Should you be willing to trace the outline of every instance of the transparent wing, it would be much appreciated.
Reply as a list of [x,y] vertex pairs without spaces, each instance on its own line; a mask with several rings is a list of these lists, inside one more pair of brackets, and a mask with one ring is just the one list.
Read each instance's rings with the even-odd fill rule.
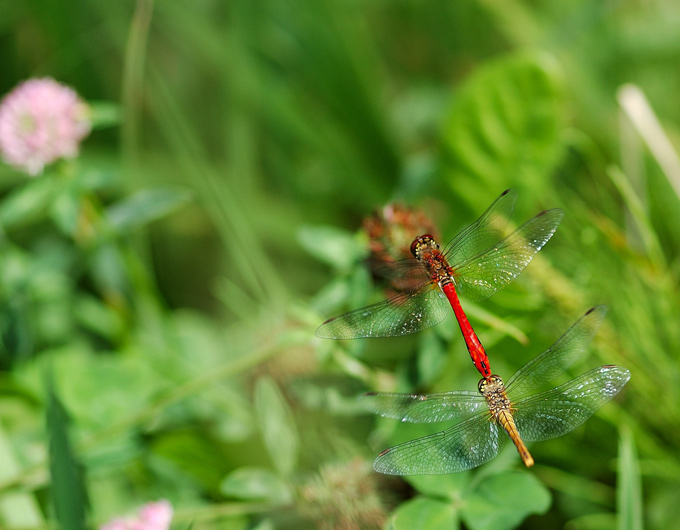
[[557,340],[552,346],[519,369],[508,381],[506,388],[511,399],[515,401],[541,385],[551,381],[583,357],[589,344],[597,332],[607,312],[607,306],[601,305],[590,309]]
[[336,339],[348,339],[374,337],[384,337],[399,336],[414,333],[439,323],[451,312],[446,297],[436,285],[428,286],[418,291],[407,291],[385,301],[349,312],[326,321],[316,330],[316,336],[321,338]]
[[412,423],[422,423],[439,422],[454,419],[463,419],[480,410],[489,409],[484,398],[478,392],[458,391],[432,394],[369,393],[360,397],[361,403],[368,411],[390,418]]
[[479,219],[460,232],[445,246],[444,251],[449,263],[462,262],[487,250],[496,243],[504,236],[504,232],[515,205],[517,194],[514,190],[508,189],[502,193],[482,215]]
[[507,437],[498,425],[488,419],[488,413],[481,413],[444,431],[395,446],[381,453],[374,461],[373,468],[377,472],[394,475],[444,474],[468,470],[483,464],[495,457],[504,445]]
[[582,424],[588,419],[603,405],[617,395],[630,378],[630,373],[627,369],[615,366],[603,366],[589,371],[561,386],[520,401],[515,406],[514,419],[521,436],[525,442],[546,440],[566,434]]
[[416,291],[426,287],[429,283],[429,279],[426,270],[422,264],[414,258],[388,262],[383,261],[379,262],[375,260],[366,260],[367,265],[374,275],[387,281],[392,285],[402,291]]
[[447,257],[456,274],[454,280],[457,289],[460,294],[473,301],[480,301],[489,297],[513,281],[526,267],[552,236],[555,232],[563,217],[563,212],[559,208],[542,212],[528,221],[501,241],[495,240],[486,251],[466,258],[462,260]]

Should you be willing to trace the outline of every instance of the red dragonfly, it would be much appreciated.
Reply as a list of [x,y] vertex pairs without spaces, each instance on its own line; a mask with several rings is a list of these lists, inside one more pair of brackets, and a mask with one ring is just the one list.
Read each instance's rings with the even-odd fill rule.
[[582,358],[588,345],[596,333],[606,313],[606,306],[598,306],[591,309],[548,349],[528,363],[512,376],[506,386],[498,375],[482,378],[478,386],[479,392],[459,391],[425,395],[370,393],[361,397],[368,410],[386,417],[414,423],[437,422],[453,419],[468,418],[449,429],[395,446],[382,452],[373,463],[374,471],[395,475],[440,474],[464,471],[479,466],[494,458],[503,447],[507,439],[501,431],[505,431],[516,446],[525,465],[530,468],[534,461],[524,442],[542,441],[566,434],[586,421],[599,408],[618,394],[631,376],[627,369],[610,365],[595,368],[556,388],[532,395],[532,391],[548,382]]
[[503,232],[516,201],[516,193],[506,189],[477,221],[466,228],[450,241],[442,252],[432,236],[422,235],[415,239],[410,249],[415,258],[396,262],[386,273],[395,285],[403,289],[401,293],[387,300],[327,320],[315,331],[319,338],[346,339],[399,336],[416,332],[437,324],[449,314],[448,303],[452,307],[466,342],[469,353],[477,370],[486,378],[491,375],[488,359],[484,349],[469,322],[460,304],[458,292],[474,302],[484,300],[514,280],[553,235],[562,219],[564,213],[559,209],[543,211],[503,239]]

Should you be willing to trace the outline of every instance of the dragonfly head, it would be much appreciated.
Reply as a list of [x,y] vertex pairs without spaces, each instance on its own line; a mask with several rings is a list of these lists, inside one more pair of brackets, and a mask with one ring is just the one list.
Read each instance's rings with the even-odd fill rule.
[[481,394],[486,396],[488,394],[499,390],[504,389],[504,384],[502,378],[497,375],[493,374],[481,379],[478,384],[478,389]]
[[418,236],[412,243],[410,248],[411,252],[416,259],[421,260],[425,252],[433,250],[438,250],[439,246],[432,235],[428,234],[423,234],[425,235]]

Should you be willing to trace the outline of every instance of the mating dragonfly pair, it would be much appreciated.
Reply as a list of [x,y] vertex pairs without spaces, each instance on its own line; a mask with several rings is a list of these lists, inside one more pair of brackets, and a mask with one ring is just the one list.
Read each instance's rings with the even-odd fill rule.
[[477,392],[459,391],[431,394],[368,393],[361,397],[367,409],[382,416],[415,423],[463,420],[449,429],[395,446],[382,452],[374,461],[373,468],[378,472],[396,475],[439,474],[463,471],[481,465],[495,457],[507,441],[504,431],[515,445],[525,465],[529,467],[535,463],[524,442],[542,441],[566,434],[580,425],[622,389],[631,376],[627,369],[609,365],[593,369],[560,386],[536,394],[535,391],[581,359],[604,318],[606,306],[593,307],[549,348],[516,372],[506,383],[491,371],[488,356],[461,307],[458,292],[474,302],[484,300],[514,280],[554,234],[564,214],[558,209],[543,211],[503,239],[503,232],[516,200],[515,193],[507,189],[479,219],[452,239],[442,251],[431,235],[418,236],[410,247],[414,258],[397,262],[388,270],[392,284],[403,287],[400,295],[325,321],[316,331],[317,337],[335,339],[399,336],[416,332],[439,323],[448,315],[450,305],[456,317],[474,365],[482,376]]

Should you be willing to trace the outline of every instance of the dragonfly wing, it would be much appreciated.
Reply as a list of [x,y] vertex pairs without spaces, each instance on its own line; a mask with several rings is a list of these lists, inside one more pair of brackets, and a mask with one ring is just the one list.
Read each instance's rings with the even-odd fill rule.
[[356,310],[328,320],[321,325],[316,331],[316,336],[321,338],[338,339],[352,339],[356,338],[400,336],[413,333],[437,324],[447,317],[450,311],[447,307],[447,299],[438,287],[429,285],[418,291],[407,291],[385,301]]
[[444,252],[449,263],[462,262],[488,249],[499,241],[503,236],[506,227],[515,205],[517,194],[513,189],[507,189],[495,201],[482,215],[479,219],[456,235],[445,247]]
[[559,208],[542,212],[527,222],[511,234],[499,242],[492,243],[492,247],[481,253],[458,262],[450,260],[455,273],[456,287],[460,294],[473,301],[480,301],[489,297],[513,281],[526,267],[552,236],[555,232],[563,217],[563,212]]
[[420,262],[412,257],[408,259],[393,261],[381,261],[370,259],[365,261],[368,267],[376,277],[382,278],[401,291],[416,291],[425,286],[428,282],[428,278],[426,270]]
[[488,420],[488,414],[482,413],[462,422],[447,430],[398,445],[386,450],[375,459],[373,469],[378,472],[393,475],[443,474],[464,471],[481,465],[495,457],[506,442],[506,436],[496,423]]
[[561,386],[520,401],[516,403],[513,415],[518,429],[525,442],[547,440],[566,434],[582,424],[594,414],[603,405],[617,395],[630,378],[630,373],[627,369],[616,366],[603,366],[589,371]]
[[463,391],[429,394],[370,393],[363,395],[360,399],[366,410],[386,417],[412,423],[422,423],[437,422],[464,418],[487,407],[485,399],[479,393]]
[[591,308],[574,324],[548,349],[533,359],[514,374],[508,381],[506,389],[518,398],[534,390],[542,384],[551,381],[583,357],[589,344],[597,332],[607,312],[606,306],[602,305]]

